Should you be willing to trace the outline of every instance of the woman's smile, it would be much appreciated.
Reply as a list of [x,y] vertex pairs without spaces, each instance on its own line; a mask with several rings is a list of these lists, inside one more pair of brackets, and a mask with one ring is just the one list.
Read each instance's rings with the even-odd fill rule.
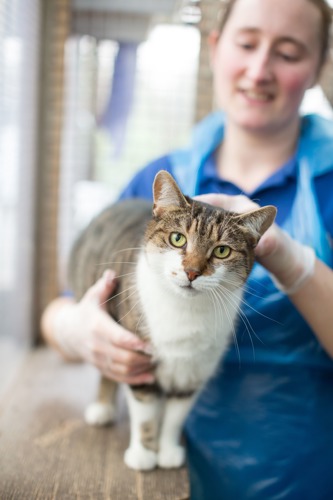
[[252,104],[260,104],[265,103],[272,102],[274,98],[274,94],[271,92],[265,91],[260,89],[252,88],[247,88],[239,87],[238,86],[237,91],[244,99],[247,103]]

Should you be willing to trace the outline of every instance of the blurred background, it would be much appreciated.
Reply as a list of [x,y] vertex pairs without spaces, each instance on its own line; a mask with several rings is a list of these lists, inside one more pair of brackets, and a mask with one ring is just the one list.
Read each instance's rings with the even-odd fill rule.
[[[39,342],[38,325],[41,313],[46,304],[66,287],[66,262],[71,243],[80,229],[101,208],[116,199],[120,191],[137,170],[156,157],[186,144],[189,139],[192,126],[214,108],[207,42],[207,35],[216,25],[221,0],[0,0],[0,384],[14,373],[16,364],[27,349]],[[319,111],[328,116],[332,116],[333,88],[333,69],[330,61],[319,86],[309,92],[303,106],[303,111]]]

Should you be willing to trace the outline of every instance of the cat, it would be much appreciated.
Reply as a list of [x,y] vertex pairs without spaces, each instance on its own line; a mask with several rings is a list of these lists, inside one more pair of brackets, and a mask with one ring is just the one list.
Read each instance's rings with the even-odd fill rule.
[[[126,328],[152,343],[156,383],[137,386],[125,386],[130,418],[130,444],[123,457],[127,466],[137,470],[149,470],[156,467],[171,468],[183,466],[186,452],[181,444],[182,425],[198,393],[209,377],[213,374],[233,335],[245,283],[254,262],[254,249],[262,235],[274,221],[276,209],[271,205],[243,214],[232,213],[195,200],[183,195],[172,176],[165,170],[156,174],[153,186],[154,205],[145,200],[135,199],[116,203],[97,216],[79,238],[74,246],[70,261],[70,282],[78,300],[106,269],[112,267],[118,274],[119,287],[108,302],[109,313]],[[116,383],[102,376],[98,400],[87,408],[85,415],[87,423],[94,425],[109,424],[114,418],[114,400]]]

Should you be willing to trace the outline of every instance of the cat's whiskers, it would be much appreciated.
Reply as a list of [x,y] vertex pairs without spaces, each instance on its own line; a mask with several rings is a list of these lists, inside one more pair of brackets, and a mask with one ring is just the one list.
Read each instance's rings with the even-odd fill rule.
[[[140,302],[140,300],[137,300],[134,304],[127,312],[127,313],[120,318],[118,318],[120,319],[116,322],[121,323],[122,320],[129,314],[130,314],[130,313]],[[132,293],[131,295],[133,295]]]
[[[133,290],[135,291],[131,293],[124,298],[119,302],[118,301],[118,306],[125,302],[132,296],[136,293],[136,290]],[[127,287],[127,289],[126,292],[128,289]]]
[[132,271],[134,272],[126,273],[121,275],[117,275],[116,277],[117,279],[122,278],[126,276],[128,276],[135,275],[136,273],[136,271]]
[[216,317],[216,319],[219,315],[219,321],[220,323],[223,321],[224,317],[223,315],[220,307],[218,307],[221,303],[225,313],[227,313],[226,309],[225,311],[225,306],[219,295],[217,290],[216,289],[212,289],[210,290],[209,290],[213,298],[214,306]]
[[252,297],[258,298],[262,300],[267,300],[267,297],[264,297],[266,296],[259,293],[261,292],[257,293],[256,294],[257,290],[253,287],[249,285],[245,284],[244,284],[243,288],[245,292],[249,295],[254,296]]
[[131,286],[122,291],[115,295],[113,295],[105,301],[99,304],[100,306],[104,305],[115,298],[129,290],[136,287],[136,284],[135,284]]
[[[280,325],[283,324],[273,318],[270,317],[265,315],[253,307],[243,298],[242,299],[242,303],[263,317],[276,323]],[[260,299],[265,299],[265,297],[261,295],[252,292],[253,288],[248,286],[247,285],[246,281],[244,285],[242,285],[242,286],[244,290],[245,291],[250,295],[254,297],[256,297]],[[223,282],[224,280],[224,283],[239,287],[239,282],[231,279],[230,278],[228,279],[224,277]],[[228,291],[232,293],[230,290]]]
[[[245,297],[242,297],[241,302],[245,305],[250,309],[256,313],[264,318],[269,320],[279,325],[280,325],[284,324],[282,323],[277,320],[262,313],[249,304],[250,303],[243,298]],[[259,295],[253,294],[249,292],[249,294],[255,297],[257,297],[261,299],[264,298]]]
[[[240,352],[238,344],[236,331],[234,322],[232,319],[224,301],[225,300],[227,300],[230,305],[238,312],[238,308],[228,300],[228,298],[225,293],[225,290],[221,289],[219,290],[222,292],[221,295],[218,293],[217,289],[215,289],[215,293],[218,301],[219,301],[223,308],[225,314],[230,324],[231,330],[233,336],[235,348],[238,355],[239,363],[241,363]],[[221,315],[221,320],[223,317],[221,313]]]
[[[245,303],[244,299],[242,298],[241,298],[239,303],[238,299],[236,302],[233,295],[229,290],[225,289],[226,297],[229,301],[229,303],[233,303],[235,308],[237,312],[241,317],[244,324],[249,332],[251,331],[254,336],[262,343],[264,343],[257,335],[254,330],[250,322],[240,305],[240,303]],[[251,344],[252,342],[252,337],[251,339]]]
[[[241,285],[239,280],[233,280],[232,278],[224,276],[221,278],[220,276],[216,275],[210,280],[210,287],[214,288],[218,287],[221,283],[222,280],[225,285],[231,285],[234,290],[243,287],[243,283]],[[230,292],[233,290],[229,290]]]
[[96,264],[96,268],[98,266],[105,266],[111,264],[128,264],[137,265],[137,262],[135,261],[129,261],[131,262],[125,261],[107,261],[109,262],[104,262]]
[[[247,332],[248,332],[250,341],[252,346],[253,356],[254,360],[255,358],[255,352],[253,340],[251,334],[251,332],[263,345],[264,343],[256,333],[253,328],[250,322],[245,314],[242,310],[238,303],[239,302],[236,302],[234,297],[232,293],[227,289],[223,287],[223,285],[219,285],[223,288],[224,288],[225,296],[226,300],[228,300],[229,304],[233,306],[237,312],[245,327]],[[245,302],[242,299],[241,302]]]
[[136,325],[135,332],[133,333],[138,334],[138,329],[142,319],[144,315],[144,312],[142,312]]
[[[257,286],[255,287],[261,288],[265,293],[269,289],[268,285],[265,284],[260,282],[259,280],[255,279],[252,277],[251,281]],[[254,290],[253,286],[248,288]],[[263,298],[265,297],[260,297]]]
[[[264,299],[266,298],[262,295],[257,295],[253,292],[257,292],[258,290],[252,286],[251,285],[250,286],[248,281],[246,281],[243,286],[246,291],[248,291],[250,294],[252,291],[252,295],[258,297],[262,299]],[[255,279],[252,276],[251,281],[257,286],[255,287],[261,288],[265,293],[268,289],[268,286],[260,282],[259,280]],[[241,279],[242,277],[242,275],[236,271],[234,271]]]
[[214,310],[214,320],[215,340],[217,340],[217,336],[216,338],[217,332],[217,313],[218,313],[215,302],[214,290],[208,290],[208,294],[212,297],[212,299]]
[[134,250],[141,250],[144,248],[141,246],[139,247],[130,247],[118,250],[119,251],[111,252],[113,253],[110,255],[114,256],[112,255],[117,255],[118,253]]
[[[246,282],[241,285],[239,280],[232,280],[234,279],[224,277],[223,280],[223,282],[236,288],[240,288],[238,287],[242,286],[243,290],[248,292],[249,294],[261,299],[263,299],[266,297],[254,293],[254,288],[253,288],[246,283],[248,282]],[[243,278],[241,274],[238,274],[239,278],[241,279]]]
[[[246,325],[245,319],[242,315],[242,312],[237,302],[233,300],[233,296],[231,296],[227,294],[231,292],[226,288],[221,287],[221,290],[223,295],[223,299],[228,302],[231,307],[233,307],[236,312],[237,313],[244,324],[246,329],[248,332],[252,347],[253,353],[254,358],[255,358],[254,347],[250,331],[247,324]],[[240,352],[238,344],[236,330],[234,326],[233,327],[233,335],[235,346],[237,353],[239,361],[239,364],[241,361]],[[222,300],[223,307],[224,306],[225,308],[225,305]]]

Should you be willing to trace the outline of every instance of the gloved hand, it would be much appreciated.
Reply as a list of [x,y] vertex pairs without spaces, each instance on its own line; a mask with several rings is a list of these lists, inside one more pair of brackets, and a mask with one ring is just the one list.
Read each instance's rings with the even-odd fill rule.
[[257,260],[269,271],[276,286],[287,295],[291,295],[298,291],[314,272],[315,262],[315,252],[310,246],[303,245],[297,241],[292,239],[289,234],[282,230],[274,223],[262,237],[256,249]]
[[[287,295],[291,295],[298,291],[313,273],[315,264],[315,253],[313,249],[294,240],[284,231],[274,223],[261,238],[255,250],[257,260],[269,271],[276,286]],[[221,194],[209,194],[196,197],[199,200],[231,211],[242,213],[259,208],[259,206],[244,195],[232,196]]]
[[149,346],[135,335],[125,329],[111,318],[106,311],[105,303],[114,289],[116,284],[114,273],[109,269],[86,293],[80,302],[64,304],[54,315],[53,324],[53,339],[63,353],[72,359],[81,359],[93,364],[106,376],[115,380],[132,384],[148,383],[153,381],[152,366],[149,355],[144,354],[149,352]]

